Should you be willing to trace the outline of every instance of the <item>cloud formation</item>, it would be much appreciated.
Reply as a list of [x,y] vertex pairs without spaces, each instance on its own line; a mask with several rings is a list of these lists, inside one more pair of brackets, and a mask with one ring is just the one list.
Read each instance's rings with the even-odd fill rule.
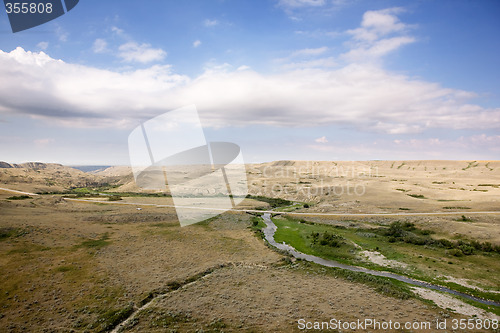
[[94,41],[93,46],[92,48],[94,53],[103,53],[107,51],[107,44],[106,40],[99,38]]
[[[416,133],[432,128],[453,129],[500,129],[500,108],[486,108],[469,102],[477,95],[471,92],[443,87],[439,84],[391,72],[370,61],[350,61],[341,68],[332,57],[321,58],[329,49],[323,48],[297,50],[290,58],[299,58],[280,72],[269,74],[260,73],[245,66],[233,67],[229,65],[207,67],[203,74],[192,78],[174,73],[169,65],[153,65],[148,68],[125,71],[104,70],[54,59],[43,52],[31,52],[18,48],[10,52],[0,52],[0,114],[23,114],[55,120],[69,126],[132,127],[139,121],[185,105],[196,104],[205,125],[214,127],[260,125],[293,127],[339,125],[369,131],[393,134]],[[348,31],[352,38],[352,49],[344,55],[345,59],[380,57],[411,41],[411,36],[399,35],[410,29],[395,16],[402,10],[392,9],[364,13],[360,28]],[[119,47],[119,55],[126,62],[148,63],[164,59],[166,52],[146,44],[128,42]]]
[[126,62],[130,62],[149,63],[155,61],[160,61],[164,59],[167,54],[164,50],[152,48],[150,44],[145,43],[141,44],[132,41],[121,45],[118,49],[119,50],[118,57],[122,58]]
[[471,129],[500,128],[500,108],[488,109],[467,102],[474,94],[459,90],[443,88],[439,84],[427,82],[388,72],[374,66],[353,64],[335,70],[319,69],[299,69],[272,75],[261,74],[249,69],[237,71],[227,66],[206,69],[205,73],[194,79],[173,73],[170,67],[157,65],[144,69],[127,72],[116,72],[66,63],[52,58],[42,52],[34,53],[18,48],[10,53],[0,52],[0,75],[4,78],[0,84],[0,113],[20,113],[62,119],[69,122],[96,124],[100,126],[115,126],[117,120],[124,122],[157,114],[184,105],[195,103],[203,114],[206,125],[216,127],[262,124],[274,126],[315,126],[329,124],[340,124],[368,130],[395,134],[420,132],[428,128]]
[[284,7],[291,8],[303,7],[312,6],[322,6],[326,4],[326,0],[279,0],[279,5]]
[[328,51],[328,48],[326,47],[321,47],[319,48],[308,48],[295,51],[291,54],[291,57],[300,57],[315,56],[320,55]]
[[323,136],[314,140],[316,141],[314,142],[319,143],[327,143],[329,142],[326,137],[327,136]]
[[396,7],[382,10],[365,12],[360,27],[352,30],[348,30],[347,33],[352,36],[352,41],[349,42],[351,49],[346,53],[341,56],[350,61],[363,61],[377,59],[397,49],[402,46],[415,42],[415,38],[404,34],[414,26],[403,24],[395,14],[403,12],[402,8]]
[[205,21],[203,22],[206,27],[212,27],[218,25],[219,23],[218,21],[214,19],[215,20],[205,19],[207,20],[203,20]]
[[37,45],[38,48],[42,50],[46,50],[48,48],[49,44],[48,42],[44,41],[40,42]]

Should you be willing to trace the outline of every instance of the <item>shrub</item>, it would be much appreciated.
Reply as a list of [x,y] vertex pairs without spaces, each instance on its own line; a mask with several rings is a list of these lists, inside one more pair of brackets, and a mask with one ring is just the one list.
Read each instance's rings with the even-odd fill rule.
[[419,194],[406,194],[409,196],[415,198],[421,199],[425,199],[427,198],[423,195]]
[[310,235],[312,239],[312,244],[316,244],[319,242],[320,245],[325,246],[336,247],[340,247],[344,244],[343,240],[345,239],[341,236],[336,234],[333,234],[326,232],[322,234],[316,233],[318,232],[314,232]]
[[472,255],[474,251],[474,248],[468,244],[467,244],[464,243],[459,245],[459,248],[464,255]]
[[448,254],[454,256],[459,257],[463,256],[463,254],[461,250],[459,249],[451,249],[447,251]]
[[310,236],[311,236],[312,240],[312,242],[311,240],[312,244],[316,244],[319,238],[319,233],[317,232],[312,232]]
[[31,197],[27,195],[23,195],[19,196],[12,196],[7,198],[7,200],[20,200],[31,199]]
[[454,246],[453,242],[450,241],[446,239],[440,239],[439,241],[442,246],[448,249],[452,249]]
[[117,201],[122,200],[121,196],[117,195],[112,195],[108,197],[108,201]]

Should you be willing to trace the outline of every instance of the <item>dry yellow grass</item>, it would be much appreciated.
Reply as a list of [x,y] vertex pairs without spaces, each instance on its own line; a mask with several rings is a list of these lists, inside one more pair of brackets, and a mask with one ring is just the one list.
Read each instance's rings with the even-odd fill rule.
[[[296,331],[298,317],[310,320],[328,320],[333,317],[345,320],[372,317],[379,319],[406,321],[442,318],[447,312],[414,299],[404,301],[381,295],[364,285],[347,281],[321,272],[282,264],[282,256],[271,250],[247,228],[251,217],[240,213],[226,213],[209,222],[182,228],[178,224],[173,209],[144,206],[138,211],[135,206],[64,201],[60,196],[38,196],[24,200],[5,200],[14,193],[0,191],[0,230],[9,237],[0,239],[0,332],[69,332],[100,331],[121,311],[133,304],[136,308],[150,292],[164,290],[171,281],[183,281],[211,267],[230,264],[164,297],[147,312],[138,315],[137,320],[127,331],[165,331],[163,327],[153,325],[174,316],[173,328],[181,332],[216,329],[223,327],[223,331]],[[468,168],[470,162],[419,161],[410,162],[338,162],[336,168],[354,166],[360,170],[379,169],[369,177],[340,175],[333,177],[321,167],[334,166],[333,162],[280,162],[248,166],[251,194],[261,194],[256,189],[276,185],[293,189],[339,186],[364,185],[366,190],[362,196],[337,195],[307,196],[276,191],[263,194],[311,203],[311,207],[297,211],[328,212],[399,212],[401,207],[417,211],[446,211],[445,206],[470,207],[463,212],[475,210],[499,210],[500,162],[479,162]],[[0,169],[0,187],[29,191],[62,190],[72,186],[82,186],[92,181],[99,183],[113,180],[124,185],[116,191],[134,188],[131,177],[126,168],[108,171],[108,175],[89,175],[58,166],[41,170],[27,169]],[[479,216],[469,223],[456,221],[454,216],[406,218],[448,236],[455,233],[484,241],[500,242],[500,220],[488,216]],[[130,198],[123,201],[168,204],[167,198]],[[373,218],[360,218],[357,223],[371,225]],[[343,219],[318,218],[325,223],[332,223]],[[248,201],[247,208],[266,204]],[[422,194],[426,199],[413,198],[406,194]],[[56,183],[49,186],[46,178],[55,179]],[[290,174],[281,177],[276,173],[286,171]]]

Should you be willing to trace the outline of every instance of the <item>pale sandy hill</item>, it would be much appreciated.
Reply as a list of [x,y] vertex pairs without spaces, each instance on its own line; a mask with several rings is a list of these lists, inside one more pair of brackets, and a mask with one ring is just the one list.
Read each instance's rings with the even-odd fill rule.
[[34,162],[30,162],[21,164],[10,164],[2,161],[0,172],[0,181],[1,187],[31,192],[56,192],[65,190],[76,187],[94,187],[102,185],[108,181],[103,177],[93,175],[59,164]]
[[250,190],[252,194],[262,195],[316,203],[315,209],[322,212],[334,211],[349,212],[383,212],[420,210],[430,212],[457,207],[467,207],[471,209],[492,210],[500,210],[500,161],[278,161],[247,166]]

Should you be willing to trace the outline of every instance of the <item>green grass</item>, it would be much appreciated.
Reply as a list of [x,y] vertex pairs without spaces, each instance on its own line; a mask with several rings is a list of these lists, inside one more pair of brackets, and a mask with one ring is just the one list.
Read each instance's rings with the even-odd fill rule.
[[23,254],[30,254],[34,252],[47,251],[51,250],[51,248],[49,247],[44,246],[36,244],[25,243],[21,243],[7,253],[8,255]]
[[247,195],[247,198],[268,203],[272,208],[274,208],[293,205],[293,201],[286,200],[279,198],[272,198],[263,196],[259,196]]
[[310,262],[304,261],[300,261],[302,268],[305,272],[312,272],[326,274],[335,278],[340,278],[352,282],[362,283],[373,288],[378,292],[385,295],[399,299],[408,299],[415,296],[408,285],[402,282],[393,279],[371,275],[359,272],[355,272],[343,269],[326,267]]
[[250,221],[251,221],[251,224],[249,228],[258,236],[261,238],[264,238],[264,233],[263,235],[262,229],[266,227],[265,222],[264,224],[263,219],[257,216],[253,216]]
[[77,247],[81,248],[98,249],[107,246],[111,243],[108,239],[109,239],[109,234],[105,233],[98,239],[91,239],[83,241],[80,245],[77,245]]
[[[282,207],[275,209],[275,211],[286,212],[290,212],[295,211],[295,210],[304,208],[305,205],[301,203],[297,203],[290,206],[289,206]],[[309,205],[306,206],[309,207]]]
[[29,232],[25,230],[20,228],[7,227],[4,227],[0,228],[0,241],[4,240],[8,238],[14,238],[22,236],[28,233]]
[[60,266],[56,268],[56,271],[61,272],[68,272],[76,270],[76,267],[71,265],[66,265],[68,266]]
[[185,323],[191,321],[191,317],[185,314],[181,313],[176,313],[168,311],[168,312],[163,310],[157,309],[155,315],[149,323],[149,328],[172,328],[176,327],[180,323]]
[[179,226],[176,224],[170,223],[166,223],[162,222],[164,223],[159,223],[151,224],[152,227],[163,228],[174,228]]
[[[315,224],[309,224],[301,223],[294,219],[288,217],[286,218],[274,218],[273,222],[277,225],[278,229],[275,235],[275,240],[279,243],[284,242],[289,244],[299,251],[304,253],[342,262],[349,262],[356,261],[356,249],[352,243],[345,241],[339,246],[332,246],[325,244],[321,244],[321,241],[324,237],[326,233],[344,238],[336,229],[330,226]],[[313,234],[320,234],[316,243]]]
[[127,192],[111,192],[107,190],[118,186],[114,186],[110,187],[106,186],[102,187],[91,188],[87,187],[75,188],[69,190],[63,191],[55,191],[37,192],[37,194],[44,195],[62,195],[70,197],[93,197],[105,195],[108,196],[133,197],[170,197],[170,194],[162,193],[149,193]]
[[[500,295],[476,290],[436,280],[440,276],[444,275],[471,280],[480,283],[483,288],[492,288],[492,285],[500,285],[500,254],[495,252],[495,248],[489,244],[470,241],[449,241],[442,243],[438,240],[434,239],[431,231],[417,228],[412,223],[402,223],[398,222],[389,227],[383,226],[376,229],[348,228],[296,220],[289,217],[273,219],[278,228],[274,238],[278,243],[285,242],[301,252],[353,265],[361,266],[372,269],[390,271],[432,283],[436,283],[447,286],[455,290],[460,291],[480,297],[500,301]],[[355,243],[365,250],[376,251],[384,255],[387,259],[396,260],[409,265],[410,269],[382,267],[374,264],[361,261],[356,255],[357,250],[351,242]],[[314,244],[311,236],[313,232],[336,234],[346,241],[338,248]],[[457,257],[452,254],[450,250],[465,251],[470,254]],[[449,247],[442,246],[447,243]],[[485,253],[482,249],[489,251]]]
[[106,332],[112,329],[123,321],[127,318],[132,314],[134,310],[132,306],[128,306],[124,308],[122,308],[109,310],[99,315],[99,318],[90,326],[97,332]]

